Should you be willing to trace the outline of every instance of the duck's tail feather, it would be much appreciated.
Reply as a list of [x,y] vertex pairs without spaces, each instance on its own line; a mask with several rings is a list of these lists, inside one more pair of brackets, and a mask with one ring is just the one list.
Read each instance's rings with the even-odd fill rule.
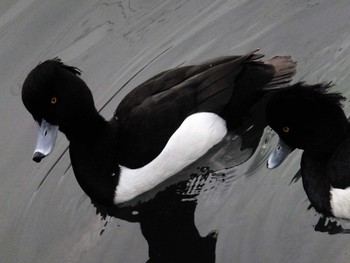
[[236,60],[238,60],[241,62],[248,63],[253,61],[258,60],[264,57],[264,56],[265,55],[257,53],[261,50],[258,48],[257,48],[243,55],[233,56],[225,56],[219,57],[212,59],[206,61],[202,63],[197,65],[196,67],[207,66],[209,65],[214,66]]
[[265,90],[274,90],[279,89],[285,87],[289,85],[292,79],[293,75],[295,75],[296,71],[297,62],[292,59],[291,56],[276,56],[264,62],[264,64],[270,65],[274,67],[275,71],[273,79],[262,89]]

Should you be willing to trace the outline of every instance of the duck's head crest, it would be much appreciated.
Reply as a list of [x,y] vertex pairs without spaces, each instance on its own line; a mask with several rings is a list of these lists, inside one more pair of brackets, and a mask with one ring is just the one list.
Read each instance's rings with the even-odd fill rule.
[[73,125],[78,120],[83,118],[95,110],[93,99],[91,92],[84,81],[79,76],[82,71],[75,67],[66,65],[58,58],[54,58],[43,62],[37,65],[28,75],[24,82],[22,89],[22,99],[25,106],[32,115],[34,119],[40,123],[43,119],[52,124],[59,125],[61,129],[64,126]]
[[60,66],[66,70],[67,70],[76,75],[80,76],[82,72],[79,68],[73,66],[69,66],[63,63],[61,59],[59,57],[55,57],[55,58],[44,61],[39,63],[38,67],[43,65],[44,64],[50,64],[48,63],[57,64],[55,65]]
[[342,103],[345,99],[340,93],[328,91],[332,87],[331,83],[321,83],[310,85],[300,82],[275,93],[267,105],[266,112],[267,123],[275,130],[283,141],[294,148],[309,149],[311,148],[317,151],[321,151],[321,144],[325,142],[332,144],[336,143],[342,135],[347,126],[347,120],[342,108]]
[[291,92],[295,92],[299,90],[301,96],[305,97],[305,99],[315,100],[319,100],[323,102],[324,103],[330,104],[337,105],[340,107],[344,106],[342,104],[345,100],[346,99],[341,93],[337,92],[329,92],[330,89],[334,86],[331,82],[325,83],[321,83],[310,85],[303,83],[305,82],[300,82],[294,85],[293,85],[288,88]]

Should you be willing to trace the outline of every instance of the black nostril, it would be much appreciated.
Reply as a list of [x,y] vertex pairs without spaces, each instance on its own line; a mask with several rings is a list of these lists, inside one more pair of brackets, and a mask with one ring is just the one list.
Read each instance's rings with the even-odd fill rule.
[[32,159],[34,159],[32,160],[38,163],[46,156],[40,152],[35,152]]

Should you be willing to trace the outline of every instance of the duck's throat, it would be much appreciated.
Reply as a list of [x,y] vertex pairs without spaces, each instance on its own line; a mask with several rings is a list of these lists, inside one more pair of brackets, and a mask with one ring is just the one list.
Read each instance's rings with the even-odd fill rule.
[[60,131],[64,133],[70,142],[76,142],[80,143],[89,140],[93,140],[97,138],[111,129],[109,123],[96,111],[91,111],[89,114],[87,113],[82,114],[79,118],[70,119],[64,120],[66,122],[60,123],[59,127]]
[[221,141],[227,132],[226,123],[221,117],[213,113],[202,112],[194,114],[185,119],[181,125],[171,137],[162,151],[153,161],[142,167],[137,169],[131,169],[121,166],[121,171],[118,185],[115,192],[114,203],[117,204],[128,201],[153,188],[170,177],[177,173],[196,160],[205,154],[208,150]]

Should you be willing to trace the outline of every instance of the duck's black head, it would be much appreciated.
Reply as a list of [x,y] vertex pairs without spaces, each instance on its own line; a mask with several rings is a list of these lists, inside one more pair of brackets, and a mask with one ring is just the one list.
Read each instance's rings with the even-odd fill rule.
[[22,92],[22,99],[25,106],[39,125],[39,133],[37,145],[33,157],[34,160],[38,162],[43,158],[50,153],[54,146],[58,128],[64,133],[71,142],[74,139],[87,137],[94,133],[104,121],[95,108],[93,98],[91,92],[83,80],[79,77],[80,73],[79,69],[64,64],[58,59],[52,59],[44,62],[35,67],[28,75],[23,85]]
[[298,83],[284,90],[276,92],[267,105],[266,112],[267,121],[269,125],[280,137],[284,142],[292,148],[299,148],[309,152],[317,156],[324,156],[332,153],[343,139],[346,133],[348,126],[348,121],[342,109],[341,103],[345,98],[338,93],[329,93],[330,84],[325,84],[307,85],[303,83]]
[[59,126],[60,130],[69,136],[77,126],[85,122],[91,115],[96,113],[92,95],[89,89],[83,80],[79,77],[80,73],[79,69],[64,64],[58,59],[52,59],[44,62],[35,67],[28,75],[23,85],[22,92],[22,99],[25,106],[32,115],[35,120],[40,123],[44,120],[51,124]]

